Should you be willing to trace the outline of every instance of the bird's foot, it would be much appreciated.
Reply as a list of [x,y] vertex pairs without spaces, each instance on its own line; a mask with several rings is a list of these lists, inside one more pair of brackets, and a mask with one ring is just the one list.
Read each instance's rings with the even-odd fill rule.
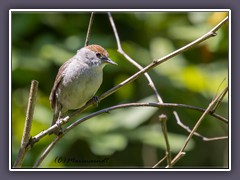
[[99,100],[98,96],[93,96],[91,100],[96,107],[98,107],[99,101]]
[[58,136],[62,134],[63,134],[63,130],[61,126],[60,121],[61,119],[57,120],[56,123],[57,127],[53,132],[49,133],[49,135],[54,134]]

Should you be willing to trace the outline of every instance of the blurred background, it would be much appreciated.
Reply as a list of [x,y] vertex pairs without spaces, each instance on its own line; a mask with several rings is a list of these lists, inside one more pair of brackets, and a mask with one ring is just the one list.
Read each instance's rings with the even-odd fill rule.
[[[41,167],[46,168],[66,167],[91,168],[150,168],[165,155],[165,145],[158,116],[163,113],[168,116],[167,127],[172,154],[173,158],[183,145],[188,133],[176,123],[173,110],[177,111],[183,123],[192,128],[200,117],[201,113],[191,110],[176,108],[152,108],[140,107],[120,109],[95,117],[81,124],[65,136],[58,143],[43,162]],[[58,69],[63,63],[74,55],[78,49],[84,46],[87,29],[91,12],[12,12],[12,27],[11,31],[12,39],[12,142],[12,165],[16,159],[21,140],[23,129],[30,85],[32,80],[37,80],[39,84],[38,93],[31,134],[33,136],[50,127],[53,113],[50,107],[49,96]],[[210,39],[158,66],[149,72],[164,102],[186,104],[206,108],[215,95],[228,85],[228,23],[218,30],[216,37]],[[114,12],[112,15],[116,25],[123,48],[127,54],[144,67],[153,61],[166,55],[194,40],[207,32],[228,15],[227,12]],[[138,71],[134,66],[127,62],[125,58],[118,53],[115,38],[106,13],[99,13],[95,13],[90,39],[90,44],[98,44],[106,48],[113,60],[118,63],[118,66],[107,66],[104,70],[104,79],[97,96],[118,84]],[[228,168],[228,140],[206,142],[198,137],[193,137],[186,149],[186,155],[173,167],[178,168]],[[118,104],[134,102],[156,102],[156,98],[145,77],[142,76],[136,80],[105,99],[96,107],[92,107],[77,116],[75,120],[95,111]],[[198,132],[207,137],[212,137],[228,135],[228,125],[208,115],[199,127]],[[23,165],[25,167],[32,167],[36,160],[49,143],[54,139],[54,135],[44,137],[28,152]],[[227,95],[216,112],[228,119],[228,100]],[[75,162],[63,162],[72,158]],[[165,162],[159,167],[165,167]]]

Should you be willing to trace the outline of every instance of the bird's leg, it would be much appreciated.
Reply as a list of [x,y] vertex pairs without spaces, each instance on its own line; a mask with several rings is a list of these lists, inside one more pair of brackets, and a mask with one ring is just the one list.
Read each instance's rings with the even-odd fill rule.
[[62,130],[60,122],[62,114],[62,105],[60,104],[56,104],[54,115],[52,125],[51,125],[52,127],[55,123],[57,125],[57,129],[55,130],[51,133],[48,135],[51,135],[53,133],[56,135],[59,135],[63,133],[63,130]]
[[[62,130],[61,123],[60,123],[62,116],[61,118],[62,111],[60,110],[58,118],[56,122],[57,128],[58,128],[54,133],[55,135],[59,135],[63,133],[63,128]],[[61,107],[61,109],[62,109],[62,108]]]
[[98,96],[93,96],[92,99],[89,100],[92,101],[95,106],[98,107],[99,101],[99,100]]

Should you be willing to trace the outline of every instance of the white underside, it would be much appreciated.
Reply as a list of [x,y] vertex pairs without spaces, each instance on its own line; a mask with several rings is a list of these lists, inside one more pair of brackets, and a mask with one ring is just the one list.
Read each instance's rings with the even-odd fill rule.
[[101,66],[97,66],[90,68],[86,64],[82,64],[78,63],[76,66],[76,63],[71,63],[67,69],[65,70],[65,74],[68,74],[63,77],[63,78],[56,92],[57,97],[58,101],[62,106],[62,112],[64,112],[71,109],[76,109],[81,107],[82,106],[93,97],[99,88],[102,82],[102,68]]

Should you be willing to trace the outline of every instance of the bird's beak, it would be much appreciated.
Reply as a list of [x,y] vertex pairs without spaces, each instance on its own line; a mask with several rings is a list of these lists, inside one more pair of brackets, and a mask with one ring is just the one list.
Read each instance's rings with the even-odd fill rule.
[[115,65],[119,65],[117,63],[111,60],[112,59],[105,57],[107,58],[102,59],[104,62]]

